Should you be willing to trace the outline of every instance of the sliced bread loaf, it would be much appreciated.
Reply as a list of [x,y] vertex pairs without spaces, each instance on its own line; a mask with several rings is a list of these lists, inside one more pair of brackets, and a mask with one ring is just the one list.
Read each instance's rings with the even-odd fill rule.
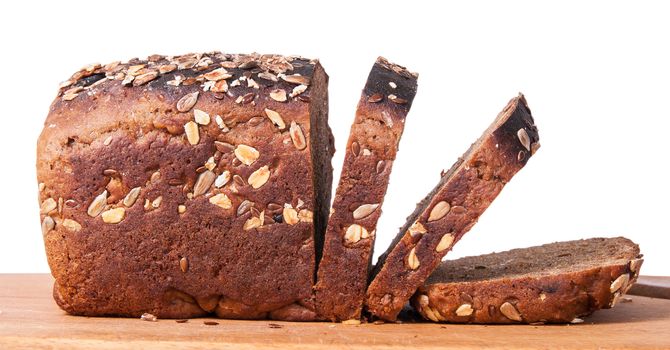
[[273,55],[235,55],[216,52],[175,56],[153,55],[144,60],[86,66],[61,85],[58,98],[53,102],[37,147],[37,173],[43,235],[49,264],[55,280],[54,293],[57,304],[70,314],[91,316],[112,315],[140,317],[145,311],[162,318],[186,318],[214,313],[223,318],[270,318],[288,320],[310,320],[316,315],[310,301],[315,274],[316,248],[322,239],[330,201],[332,138],[328,124],[327,74],[317,60]]
[[322,258],[319,265],[315,295],[318,314],[334,321],[360,318],[374,242],[376,225],[381,213],[381,207],[388,184],[391,171],[405,123],[405,119],[416,93],[417,85],[417,75],[380,57],[373,66],[360,99],[348,141],[341,175],[328,222]]
[[412,298],[412,305],[424,318],[434,321],[466,323],[556,323],[576,321],[598,309],[611,308],[632,285],[637,278],[642,261],[638,245],[625,238],[597,238],[555,243],[466,258],[443,262]]
[[451,248],[477,221],[479,217],[500,192],[504,186],[526,163],[539,146],[539,136],[524,96],[514,97],[484,133],[442,178],[436,187],[418,205],[387,250],[380,258],[373,271],[367,293],[367,308],[375,316],[382,319],[393,321],[407,301],[438,265],[441,259]]

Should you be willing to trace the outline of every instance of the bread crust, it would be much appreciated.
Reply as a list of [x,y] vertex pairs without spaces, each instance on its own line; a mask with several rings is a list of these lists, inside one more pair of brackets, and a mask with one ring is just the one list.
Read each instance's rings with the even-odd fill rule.
[[335,321],[360,318],[375,237],[376,224],[380,216],[389,178],[407,116],[417,90],[417,75],[380,57],[373,66],[361,95],[346,147],[342,171],[328,222],[322,259],[319,265],[315,290],[317,310],[322,317]]
[[[64,84],[51,108],[37,146],[37,173],[45,246],[50,267],[55,279],[54,298],[67,313],[92,316],[115,315],[136,317],[147,311],[161,318],[186,318],[214,312],[224,317],[239,318],[294,317],[286,308],[311,297],[315,264],[313,213],[315,196],[310,117],[311,97],[318,91],[325,94],[327,78],[318,61],[277,55],[231,55],[216,52],[169,57],[153,55],[147,59],[85,67]],[[314,86],[309,83],[319,74],[326,77]],[[98,210],[91,205],[104,192]],[[128,200],[137,187],[140,194]]]
[[636,244],[630,243],[635,246],[634,252],[620,262],[558,273],[554,273],[548,270],[541,275],[512,276],[487,280],[449,282],[438,275],[431,276],[430,281],[420,287],[412,298],[411,304],[425,319],[437,322],[494,324],[533,323],[557,323],[580,322],[579,318],[590,314],[597,310],[610,308],[614,306],[636,281],[643,261]]
[[373,316],[386,320],[393,321],[406,303],[418,288],[438,265],[441,259],[462,236],[475,224],[479,217],[500,192],[504,186],[527,162],[539,145],[539,136],[525,98],[521,94],[511,100],[494,122],[484,133],[442,178],[439,184],[417,207],[388,249],[380,258],[373,271],[366,295],[366,306]]

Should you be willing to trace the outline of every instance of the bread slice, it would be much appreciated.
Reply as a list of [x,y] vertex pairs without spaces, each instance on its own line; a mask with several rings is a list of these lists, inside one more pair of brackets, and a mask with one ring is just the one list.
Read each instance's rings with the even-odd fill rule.
[[391,171],[407,116],[417,90],[417,75],[380,57],[373,66],[360,99],[348,141],[341,175],[329,218],[322,258],[319,265],[315,291],[317,310],[320,316],[334,321],[360,318],[374,242],[376,225],[379,218]]
[[586,316],[599,309],[613,307],[622,295],[627,292],[637,278],[642,261],[638,245],[623,237],[611,238],[598,238],[554,243],[443,262],[412,298],[412,305],[424,318],[437,322],[480,323],[557,323],[579,321],[579,317]]
[[441,259],[451,248],[477,221],[479,217],[496,197],[505,185],[526,163],[539,146],[539,136],[525,98],[521,94],[511,100],[485,132],[441,179],[437,186],[419,203],[387,250],[380,258],[373,271],[367,293],[367,308],[374,316],[386,320],[394,321],[403,306],[438,265]]
[[55,279],[54,296],[59,306],[71,314],[92,316],[111,315],[138,317],[146,311],[162,318],[184,318],[213,314],[225,318],[269,318],[289,320],[315,319],[316,314],[311,300],[315,274],[316,248],[323,236],[330,202],[333,146],[328,122],[327,74],[317,60],[275,55],[241,55],[212,52],[171,56],[153,55],[147,58],[85,67],[65,82],[51,108],[37,146],[37,173],[44,240],[50,268]]

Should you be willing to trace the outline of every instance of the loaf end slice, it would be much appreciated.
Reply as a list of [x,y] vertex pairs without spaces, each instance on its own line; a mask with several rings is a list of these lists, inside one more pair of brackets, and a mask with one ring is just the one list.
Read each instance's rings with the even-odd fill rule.
[[417,90],[417,75],[380,57],[373,66],[361,95],[348,141],[342,170],[326,232],[323,254],[319,264],[315,291],[317,311],[321,316],[334,321],[360,318],[365,292],[376,231],[376,225],[379,218],[391,171],[407,116]]
[[442,262],[412,298],[412,306],[426,319],[439,322],[498,324],[515,323],[557,323],[580,322],[580,317],[586,316],[597,310],[613,307],[628,290],[637,279],[642,261],[638,245],[625,238],[596,238],[555,243]]
[[39,184],[40,215],[48,261],[55,280],[54,296],[58,304],[70,314],[95,316],[112,315],[137,317],[146,311],[160,317],[184,318],[209,314],[230,318],[311,319],[316,315],[311,299],[315,273],[315,245],[322,239],[330,195],[332,137],[327,121],[327,75],[317,60],[276,55],[241,55],[214,52],[171,56],[153,55],[145,59],[86,66],[64,82],[50,110],[37,146],[37,176]]
[[497,196],[508,181],[520,170],[539,147],[538,132],[524,96],[520,95],[511,100],[485,132],[453,166],[450,170],[443,174],[439,183],[418,205],[387,250],[379,259],[371,275],[371,282],[367,289],[366,306],[372,315],[381,319],[394,321],[405,303],[438,265],[441,259],[451,248],[477,221],[479,217]]

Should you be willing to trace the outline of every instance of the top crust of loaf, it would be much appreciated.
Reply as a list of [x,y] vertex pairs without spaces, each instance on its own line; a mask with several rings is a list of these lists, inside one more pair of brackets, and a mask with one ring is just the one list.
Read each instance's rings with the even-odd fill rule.
[[[57,99],[53,102],[38,144],[38,149],[46,150],[51,149],[45,142],[56,140],[66,140],[71,136],[76,136],[78,142],[91,143],[102,132],[113,128],[121,123],[129,123],[166,130],[172,134],[184,133],[183,123],[149,114],[137,115],[111,114],[105,118],[89,118],[89,113],[109,101],[119,104],[119,108],[132,107],[124,105],[146,102],[147,98],[155,97],[159,101],[173,107],[175,114],[179,108],[188,109],[188,102],[176,105],[187,93],[197,93],[196,101],[203,99],[213,103],[218,100],[232,100],[241,107],[257,106],[264,101],[284,102],[286,109],[302,109],[310,101],[309,94],[310,84],[315,68],[320,66],[318,61],[295,56],[248,54],[230,54],[212,52],[203,54],[197,53],[174,56],[153,55],[144,60],[135,58],[125,62],[116,61],[105,65],[93,64],[84,67],[60,84]],[[255,115],[265,115],[262,110]]]

